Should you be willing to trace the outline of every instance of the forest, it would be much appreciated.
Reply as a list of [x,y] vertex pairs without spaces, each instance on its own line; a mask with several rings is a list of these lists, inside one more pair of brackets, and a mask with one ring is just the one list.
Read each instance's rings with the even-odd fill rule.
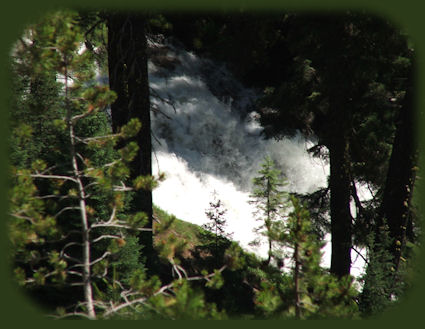
[[363,12],[347,11],[336,14],[285,12],[144,12],[62,10],[51,12],[28,25],[10,51],[11,94],[9,120],[9,266],[15,283],[48,319],[298,319],[371,319],[398,305],[414,283],[422,233],[417,201],[418,167],[415,48],[406,32],[386,20]]

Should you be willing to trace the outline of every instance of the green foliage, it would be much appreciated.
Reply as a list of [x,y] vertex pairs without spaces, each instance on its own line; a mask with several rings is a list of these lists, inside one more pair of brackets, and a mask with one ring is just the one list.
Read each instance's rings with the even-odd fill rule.
[[369,257],[369,261],[367,265],[366,272],[362,279],[364,284],[359,301],[359,307],[364,317],[368,317],[380,315],[383,311],[396,302],[401,292],[401,273],[395,271],[393,262],[393,258],[389,250],[389,246],[393,243],[389,236],[388,228],[385,224],[377,229],[377,235],[369,234],[368,239]]
[[256,307],[259,308],[266,318],[268,318],[274,315],[274,312],[282,306],[282,300],[278,290],[276,289],[276,285],[268,281],[262,281],[260,287],[261,289],[257,291],[255,301]]
[[211,254],[211,258],[216,268],[222,266],[226,249],[229,247],[230,243],[229,238],[231,238],[232,234],[225,231],[226,223],[225,215],[227,211],[224,207],[221,200],[214,195],[214,200],[210,203],[210,207],[205,212],[206,215],[209,221],[201,226],[204,230],[199,230],[199,238],[201,245],[197,247],[201,251]]
[[[133,119],[112,134],[106,109],[117,97],[107,86],[95,83],[96,69],[106,72],[107,54],[105,45],[106,25],[98,13],[79,13],[64,11],[50,14],[27,29],[12,51],[13,95],[10,117],[11,126],[10,219],[11,262],[16,281],[65,317],[75,309],[89,315],[88,302],[74,286],[83,278],[81,249],[84,217],[88,226],[91,258],[89,282],[96,302],[96,313],[99,318],[158,319],[223,319],[228,315],[262,318],[357,318],[359,309],[362,316],[375,316],[394,303],[409,286],[410,263],[403,258],[400,272],[394,274],[388,248],[388,236],[384,231],[379,241],[365,239],[356,233],[356,242],[369,245],[369,262],[362,292],[356,305],[357,292],[352,277],[335,278],[320,266],[322,244],[308,210],[298,199],[284,192],[285,183],[270,157],[266,157],[255,180],[250,202],[257,207],[256,217],[261,223],[257,231],[269,243],[269,256],[266,263],[243,251],[224,231],[226,213],[220,200],[214,200],[206,212],[210,222],[202,228],[183,222],[155,207],[155,246],[163,262],[157,273],[151,275],[139,257],[143,249],[138,230],[146,225],[149,216],[129,206],[137,191],[154,189],[163,177],[130,177],[129,165],[137,155],[139,144],[126,141],[137,135],[141,128],[140,121]],[[184,34],[185,42],[215,57],[228,60],[233,70],[247,81],[264,89],[264,98],[259,101],[261,120],[269,136],[279,136],[295,129],[317,134],[320,143],[313,151],[323,155],[322,149],[332,138],[331,103],[334,95],[343,95],[349,135],[352,177],[359,181],[371,182],[376,188],[382,186],[390,152],[396,114],[405,95],[406,83],[404,78],[412,65],[412,59],[398,33],[384,23],[350,13],[344,16],[345,22],[327,17],[313,22],[295,14],[258,17],[243,13],[234,17],[203,15],[189,23],[183,16],[152,14],[148,19],[149,30]],[[366,223],[376,209],[372,204],[366,216],[355,223],[357,232],[367,231]],[[359,58],[351,68],[338,60],[350,58]],[[344,38],[328,40],[333,31],[342,32]],[[416,248],[408,243],[407,250]]]
[[270,253],[275,259],[283,264],[290,264],[290,276],[274,274],[262,271],[257,271],[257,275],[261,277],[260,289],[256,290],[255,299],[256,307],[265,318],[275,317],[305,319],[312,318],[352,318],[357,316],[357,306],[354,300],[357,293],[352,286],[352,278],[336,279],[320,267],[322,242],[315,235],[308,211],[295,196],[289,196],[290,206],[284,196],[287,196],[276,187],[283,185],[278,177],[279,173],[274,167],[271,159],[266,159],[260,171],[262,175],[254,181],[254,194],[257,198],[257,206],[263,215],[268,239],[280,250]]
[[[144,269],[139,260],[141,246],[132,234],[146,221],[146,214],[137,213],[127,216],[124,212],[131,197],[124,195],[133,188],[125,185],[129,172],[126,164],[133,159],[139,147],[134,143],[125,144],[125,139],[136,134],[141,125],[135,119],[122,128],[122,134],[112,135],[105,108],[115,99],[115,95],[106,86],[94,85],[95,67],[90,52],[81,48],[83,38],[77,23],[78,15],[73,12],[59,12],[48,15],[42,22],[28,28],[28,41],[23,40],[16,47],[14,55],[15,70],[21,70],[26,76],[22,81],[32,86],[34,80],[53,86],[52,76],[62,77],[56,83],[56,94],[49,93],[47,89],[37,90],[23,88],[15,92],[16,110],[12,112],[14,131],[11,142],[12,152],[12,162],[10,199],[11,203],[10,237],[14,250],[11,259],[19,284],[35,289],[42,294],[36,298],[49,300],[66,287],[71,287],[80,281],[86,291],[93,288],[97,298],[119,299],[123,284],[128,284],[132,272]],[[66,300],[66,305],[84,303],[88,306],[80,309],[90,317],[95,317],[95,310],[89,307],[94,302],[91,293],[80,296],[76,289]],[[146,281],[151,290],[157,289],[158,284],[151,278]],[[31,122],[24,115],[33,108],[34,103],[38,107],[31,114]],[[121,140],[122,149],[115,151],[114,147],[117,140]],[[156,185],[155,178],[149,178],[149,187]],[[83,252],[86,247],[90,250],[91,259]],[[35,142],[29,139],[41,130]],[[26,67],[25,58],[34,65]],[[53,300],[51,307],[58,307],[58,302]],[[48,116],[53,119],[46,122]]]
[[224,312],[219,312],[216,308],[214,304],[210,304],[205,302],[203,293],[199,290],[191,288],[189,284],[186,280],[179,280],[174,282],[173,295],[169,297],[157,296],[151,299],[152,307],[155,311],[156,314],[155,319],[189,320],[224,319],[226,317]]
[[357,307],[355,300],[357,293],[353,286],[353,278],[348,276],[338,279],[332,275],[327,273],[320,267],[322,243],[317,239],[312,231],[311,223],[309,213],[295,197],[291,197],[291,202],[294,210],[289,215],[287,227],[288,231],[287,239],[287,244],[293,248],[294,252],[292,259],[298,267],[298,291],[300,303],[300,315],[305,318],[352,318],[357,316]]
[[270,157],[266,157],[259,172],[260,176],[253,178],[253,184],[254,186],[250,203],[255,205],[256,209],[255,214],[257,220],[261,222],[261,224],[256,230],[261,235],[266,237],[268,245],[268,259],[267,261],[269,264],[272,258],[280,257],[279,252],[280,251],[273,246],[279,241],[279,231],[278,227],[285,215],[284,213],[287,193],[282,190],[286,184],[280,176],[281,175],[280,171],[276,169],[273,161]]
[[127,124],[121,127],[120,132],[121,136],[126,139],[129,139],[133,137],[138,133],[141,128],[141,124],[139,120],[135,118],[132,118]]
[[158,182],[159,180],[151,176],[137,176],[133,181],[133,185],[136,190],[142,189],[145,190],[153,190],[156,186],[157,188]]
[[225,250],[224,258],[226,262],[226,266],[228,266],[230,270],[238,270],[244,267],[245,263],[245,260],[243,256],[242,258],[242,250],[237,244],[233,243]]

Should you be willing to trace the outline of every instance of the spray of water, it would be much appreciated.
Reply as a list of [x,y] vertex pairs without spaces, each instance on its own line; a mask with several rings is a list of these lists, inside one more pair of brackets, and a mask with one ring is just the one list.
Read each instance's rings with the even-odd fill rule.
[[[306,150],[313,144],[299,135],[279,141],[262,139],[261,134],[262,128],[257,122],[251,106],[256,97],[255,92],[244,87],[232,77],[225,67],[201,58],[176,46],[151,43],[151,48],[161,54],[149,62],[149,77],[153,95],[151,101],[156,111],[152,119],[154,154],[154,173],[160,171],[165,173],[167,178],[153,193],[154,204],[184,220],[200,225],[208,221],[205,213],[214,192],[227,209],[226,219],[228,232],[233,232],[233,238],[247,249],[265,258],[267,251],[265,246],[253,249],[247,244],[256,237],[252,229],[258,225],[253,216],[254,208],[248,203],[253,176],[257,175],[261,163],[266,155],[270,155],[287,179],[289,192],[308,193],[326,186],[329,167],[327,163],[311,157]],[[329,266],[330,251],[328,245],[325,249],[324,266]]]

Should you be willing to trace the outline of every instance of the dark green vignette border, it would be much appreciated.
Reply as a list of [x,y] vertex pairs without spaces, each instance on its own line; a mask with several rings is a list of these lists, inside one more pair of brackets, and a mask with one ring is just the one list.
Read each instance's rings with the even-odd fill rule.
[[[7,2],[2,2],[0,12],[0,138],[0,219],[0,322],[6,328],[12,327],[19,328],[74,327],[75,323],[71,321],[54,322],[50,321],[39,321],[44,319],[33,305],[21,295],[18,289],[12,284],[8,264],[7,206],[8,180],[8,127],[7,123],[9,86],[8,58],[11,45],[20,35],[25,25],[48,11],[66,7],[94,9],[116,8],[133,10],[144,8],[163,10],[179,10],[196,12],[202,10],[238,10],[242,9],[255,11],[300,10],[311,12],[336,12],[346,10],[360,10],[386,18],[406,31],[415,46],[417,55],[417,120],[420,144],[420,169],[419,176],[424,177],[424,160],[425,134],[419,127],[425,125],[425,99],[421,98],[420,90],[425,90],[425,38],[421,35],[425,28],[425,21],[423,17],[425,2],[417,0],[343,0],[218,0],[114,0],[41,0],[37,1],[23,0],[15,0]],[[354,321],[299,321],[263,321],[265,322],[232,320],[219,323],[212,321],[200,323],[196,321],[148,321],[144,322],[132,321],[120,322],[118,325],[149,328],[182,326],[186,327],[211,327],[219,325],[234,329],[235,326],[252,327],[263,326],[281,328],[285,326],[294,327],[322,327],[326,328],[337,327],[400,327],[424,321],[425,315],[425,283],[424,258],[424,249],[417,270],[417,275],[414,287],[398,307],[387,311],[384,315],[374,320]],[[420,205],[420,214],[425,212],[425,191],[424,184],[420,179],[415,201]],[[99,321],[90,323],[78,322],[77,326],[102,326],[102,328],[116,325],[113,321]]]

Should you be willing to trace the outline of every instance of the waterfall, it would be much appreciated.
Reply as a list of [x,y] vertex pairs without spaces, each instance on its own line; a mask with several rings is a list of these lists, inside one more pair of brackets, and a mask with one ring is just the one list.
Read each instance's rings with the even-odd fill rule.
[[[151,100],[154,110],[152,117],[153,145],[153,170],[155,175],[159,171],[166,173],[166,179],[153,192],[153,200],[156,205],[184,220],[200,225],[208,221],[204,210],[208,208],[214,192],[227,210],[226,216],[228,232],[233,232],[233,239],[239,242],[241,246],[265,258],[268,250],[265,245],[254,249],[247,244],[256,237],[252,229],[258,225],[253,216],[253,208],[248,202],[253,179],[256,175],[265,156],[269,154],[288,181],[288,190],[292,192],[309,193],[327,185],[329,166],[325,161],[313,158],[306,151],[313,143],[298,135],[280,140],[265,140],[261,135],[262,127],[258,124],[252,105],[256,97],[255,91],[243,87],[224,66],[199,57],[173,44],[151,42],[150,46],[149,77],[152,94]],[[324,266],[329,266],[329,245],[325,247]]]

